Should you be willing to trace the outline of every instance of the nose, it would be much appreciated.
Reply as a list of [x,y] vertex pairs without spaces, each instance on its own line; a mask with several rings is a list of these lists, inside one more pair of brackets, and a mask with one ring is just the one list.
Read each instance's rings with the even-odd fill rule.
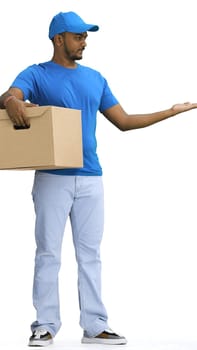
[[82,43],[82,47],[85,48],[87,45],[85,38]]

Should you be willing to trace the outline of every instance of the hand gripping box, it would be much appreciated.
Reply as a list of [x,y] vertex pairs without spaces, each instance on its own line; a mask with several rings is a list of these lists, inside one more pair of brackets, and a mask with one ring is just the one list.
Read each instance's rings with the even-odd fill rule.
[[0,169],[50,169],[83,167],[82,135],[81,122],[81,111],[67,108],[50,106],[43,106],[39,107],[26,107],[27,118],[30,118],[30,128],[26,129],[15,129],[5,110],[0,110]]

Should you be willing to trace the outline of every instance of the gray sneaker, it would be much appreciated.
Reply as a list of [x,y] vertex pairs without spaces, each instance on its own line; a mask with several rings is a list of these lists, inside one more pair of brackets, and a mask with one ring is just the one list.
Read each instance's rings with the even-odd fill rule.
[[53,343],[53,339],[51,335],[47,330],[43,329],[39,329],[35,330],[29,340],[29,342],[28,346],[38,346],[42,347],[43,346],[47,346]]
[[107,329],[98,335],[94,337],[92,337],[88,336],[87,332],[85,331],[82,339],[81,342],[85,344],[99,344],[118,345],[123,345],[127,344],[127,341],[125,337],[117,334],[110,329]]

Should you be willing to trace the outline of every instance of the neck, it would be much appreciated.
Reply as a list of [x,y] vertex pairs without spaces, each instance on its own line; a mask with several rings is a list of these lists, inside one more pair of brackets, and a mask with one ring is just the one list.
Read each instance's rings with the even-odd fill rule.
[[51,60],[52,61],[67,68],[75,68],[77,67],[77,63],[75,61],[69,60],[65,58],[60,58],[53,56]]

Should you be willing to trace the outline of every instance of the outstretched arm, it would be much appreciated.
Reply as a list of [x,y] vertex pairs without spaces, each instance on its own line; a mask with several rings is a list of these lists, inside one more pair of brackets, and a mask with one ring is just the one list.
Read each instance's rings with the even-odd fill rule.
[[193,103],[185,102],[187,103],[173,105],[170,109],[165,110],[153,113],[145,114],[127,114],[124,110],[121,105],[118,104],[104,111],[103,114],[108,120],[118,128],[123,131],[131,130],[134,129],[143,128],[164,120],[168,118],[195,108],[197,108],[197,103]]

